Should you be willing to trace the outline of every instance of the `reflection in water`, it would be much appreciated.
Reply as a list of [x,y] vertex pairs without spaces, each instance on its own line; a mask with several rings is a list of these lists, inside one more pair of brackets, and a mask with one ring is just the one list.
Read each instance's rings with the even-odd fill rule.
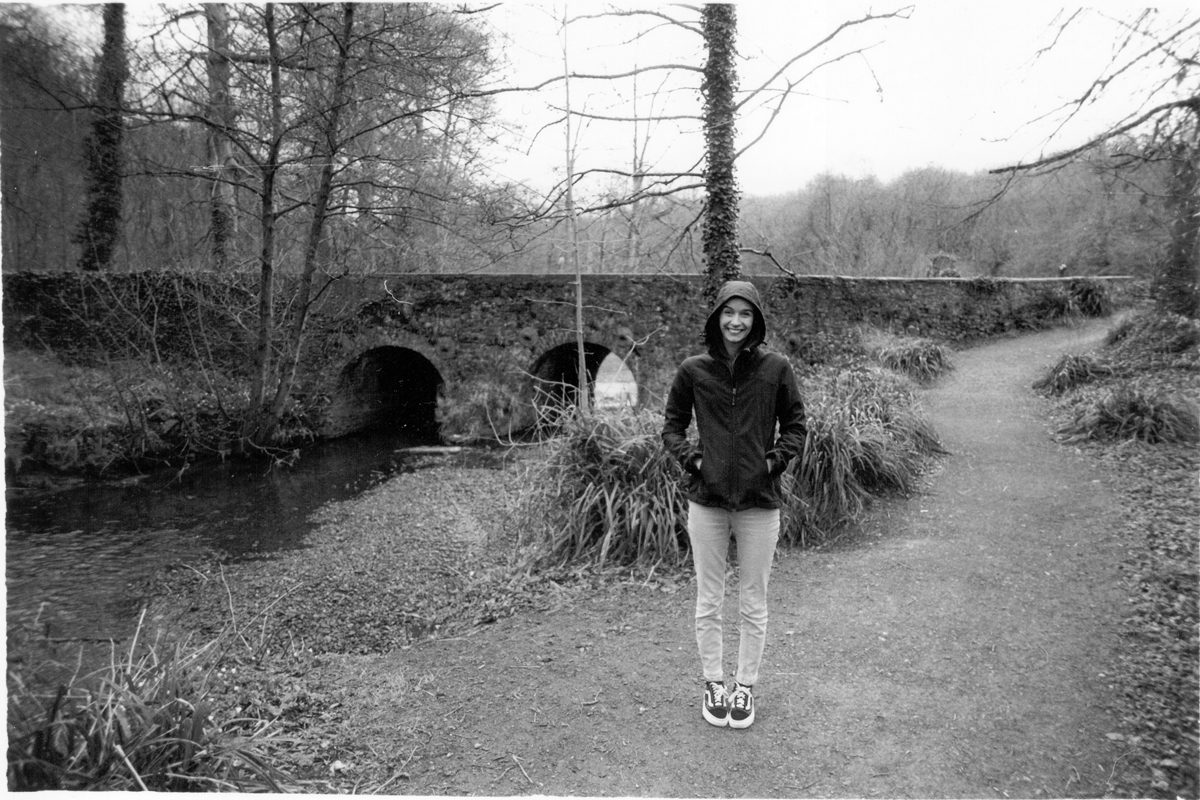
[[410,436],[379,434],[323,442],[308,449],[294,467],[268,469],[265,465],[227,464],[189,471],[178,477],[174,472],[151,476],[131,486],[85,486],[39,496],[23,496],[9,492],[5,525],[8,623],[38,619],[50,636],[68,638],[121,638],[131,627],[150,581],[162,567],[197,560],[209,549],[219,549],[236,559],[252,558],[275,551],[303,546],[309,515],[326,502],[350,498],[396,472],[411,468],[395,450],[417,443]]

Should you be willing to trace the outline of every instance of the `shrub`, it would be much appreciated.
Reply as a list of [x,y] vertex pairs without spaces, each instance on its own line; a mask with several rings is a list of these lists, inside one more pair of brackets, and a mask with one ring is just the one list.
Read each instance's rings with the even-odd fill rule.
[[875,367],[841,372],[827,371],[807,380],[804,386],[808,431],[803,457],[794,461],[783,477],[785,501],[782,537],[787,541],[804,545],[819,543],[840,527],[858,518],[872,497],[913,491],[929,456],[944,452],[931,426],[918,413],[911,384],[902,377]]
[[1193,443],[1200,441],[1200,421],[1195,407],[1185,401],[1176,402],[1162,393],[1146,391],[1135,383],[1110,389],[1076,403],[1072,410],[1070,420],[1057,431],[1067,441],[1102,440],[1138,440],[1153,444],[1162,442]]
[[1091,356],[1066,354],[1040,378],[1032,384],[1034,389],[1045,394],[1057,396],[1096,379],[1114,374],[1112,367]]
[[517,506],[521,544],[533,566],[550,566],[585,560],[598,565],[664,561],[673,565],[686,559],[685,499],[681,490],[678,465],[661,444],[662,415],[644,411],[619,413],[598,412],[562,419],[558,436],[546,443],[546,457],[534,462]]
[[[216,723],[210,683],[217,642],[198,648],[154,642],[140,643],[140,627],[126,653],[118,654],[114,645],[110,665],[83,676],[66,672],[61,664],[44,658],[34,665],[11,659],[8,672],[8,790],[200,791],[205,790],[279,790],[282,773],[266,764],[259,750],[267,735],[267,721],[256,718],[236,718]],[[10,648],[19,632],[9,631]]]

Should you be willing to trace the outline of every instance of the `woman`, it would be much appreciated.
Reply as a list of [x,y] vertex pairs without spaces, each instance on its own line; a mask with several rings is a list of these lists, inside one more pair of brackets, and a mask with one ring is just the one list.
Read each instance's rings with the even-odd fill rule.
[[[712,725],[747,728],[755,721],[754,691],[765,643],[768,581],[780,528],[780,476],[803,447],[806,435],[804,409],[795,376],[786,358],[762,346],[766,328],[759,292],[749,281],[730,281],[721,286],[703,332],[708,353],[688,358],[679,366],[668,397],[662,436],[665,446],[687,472],[688,530],[697,579],[695,630],[703,674],[702,717]],[[726,560],[731,536],[737,541],[739,569],[739,651],[733,691],[727,689],[724,676],[722,613],[725,589]],[[689,441],[686,433],[694,415],[698,434],[698,446]]]

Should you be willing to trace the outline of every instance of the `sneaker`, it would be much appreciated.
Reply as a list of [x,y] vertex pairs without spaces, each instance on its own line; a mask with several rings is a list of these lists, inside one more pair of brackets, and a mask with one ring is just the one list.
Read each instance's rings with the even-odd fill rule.
[[730,699],[729,720],[730,727],[741,729],[748,728],[754,721],[755,715],[753,695],[751,691],[752,687],[737,683]]
[[726,726],[729,722],[729,694],[723,682],[705,680],[702,707],[702,714],[705,720],[715,726]]

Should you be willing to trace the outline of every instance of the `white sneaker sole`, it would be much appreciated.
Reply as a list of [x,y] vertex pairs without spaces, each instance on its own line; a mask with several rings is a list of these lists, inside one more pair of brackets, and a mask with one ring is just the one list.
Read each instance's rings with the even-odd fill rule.
[[702,715],[706,722],[714,726],[720,727],[724,727],[730,724],[729,716],[723,718],[717,717],[709,712],[702,700],[701,707]]
[[753,723],[755,718],[753,710],[750,715],[744,720],[736,720],[731,717],[729,718],[728,723],[729,727],[737,729],[744,729],[750,727]]

